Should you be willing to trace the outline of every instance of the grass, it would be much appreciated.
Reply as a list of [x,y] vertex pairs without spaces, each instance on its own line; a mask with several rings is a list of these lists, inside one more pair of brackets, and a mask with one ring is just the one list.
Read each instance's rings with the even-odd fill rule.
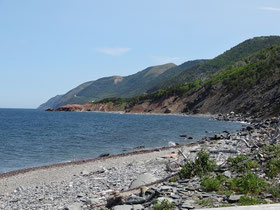
[[215,161],[214,160],[210,160],[210,156],[209,153],[208,153],[203,150],[198,153],[197,157],[194,162],[189,161],[185,163],[185,164],[182,168],[179,174],[181,178],[190,178],[196,176],[202,177],[210,172],[213,172],[217,167],[217,165]]

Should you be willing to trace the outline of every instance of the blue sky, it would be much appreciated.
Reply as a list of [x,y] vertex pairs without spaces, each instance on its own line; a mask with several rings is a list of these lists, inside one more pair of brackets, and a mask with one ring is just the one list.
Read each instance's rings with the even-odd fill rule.
[[124,76],[135,73],[149,66],[172,62],[179,64],[189,60],[203,58],[212,58],[239,43],[249,38],[265,35],[280,35],[280,0],[236,0],[232,1],[218,0],[129,0],[102,0],[0,0],[0,108],[10,107],[17,108],[35,108],[53,96],[64,93],[82,83],[107,76],[116,75]]

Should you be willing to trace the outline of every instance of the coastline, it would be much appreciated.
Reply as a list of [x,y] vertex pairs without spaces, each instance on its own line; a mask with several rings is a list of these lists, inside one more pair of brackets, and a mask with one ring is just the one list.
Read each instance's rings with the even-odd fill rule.
[[[135,179],[142,174],[149,173],[155,178],[154,186],[162,186],[162,182],[164,181],[163,185],[167,185],[166,179],[178,173],[178,171],[167,170],[167,164],[174,162],[182,162],[184,158],[180,154],[179,150],[181,150],[189,160],[194,160],[198,151],[203,149],[209,152],[212,159],[216,160],[218,164],[223,164],[228,157],[232,157],[238,154],[245,154],[251,151],[241,139],[244,135],[248,135],[252,129],[256,132],[260,133],[262,128],[258,128],[262,123],[253,124],[234,133],[227,133],[217,134],[212,137],[206,137],[198,142],[182,145],[149,149],[90,159],[49,165],[13,171],[0,174],[0,208],[6,209],[21,208],[28,208],[61,209],[76,206],[80,207],[76,209],[102,206],[104,207],[108,199],[111,195],[129,191],[131,184]],[[232,151],[236,150],[239,153],[220,153],[215,151],[224,151],[227,150]],[[265,130],[270,130],[272,126],[268,126]]]

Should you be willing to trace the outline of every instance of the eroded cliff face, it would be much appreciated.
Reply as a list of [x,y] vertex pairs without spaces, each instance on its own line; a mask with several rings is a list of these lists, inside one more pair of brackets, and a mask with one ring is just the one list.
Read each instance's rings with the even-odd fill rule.
[[57,111],[74,112],[110,112],[115,112],[124,111],[124,108],[118,107],[111,104],[105,104],[100,103],[96,104],[87,104],[83,105],[75,104],[62,106],[52,111]]

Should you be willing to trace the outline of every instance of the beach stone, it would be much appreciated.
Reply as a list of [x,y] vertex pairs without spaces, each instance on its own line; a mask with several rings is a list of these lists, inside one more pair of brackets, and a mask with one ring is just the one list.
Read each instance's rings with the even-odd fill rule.
[[223,175],[228,178],[231,178],[232,177],[232,173],[230,171],[227,171],[223,172]]
[[116,206],[110,209],[113,210],[141,210],[145,208],[141,205],[119,205],[117,206]]
[[137,188],[141,186],[149,184],[156,181],[157,180],[154,175],[153,175],[149,173],[145,173],[139,176],[133,181],[132,182],[129,188],[132,189]]
[[110,209],[112,210],[132,210],[133,208],[133,206],[131,205],[119,205],[118,206],[114,206],[114,207]]
[[141,210],[145,208],[141,205],[139,204],[137,205],[133,205],[133,209],[136,210]]
[[171,198],[167,197],[160,197],[156,199],[158,200],[157,201],[160,203],[165,200],[166,200],[170,203],[173,203],[175,201]]
[[172,190],[172,187],[170,186],[165,186],[167,185],[163,186],[160,188],[163,192],[164,191]]
[[81,204],[76,202],[77,203],[74,203],[70,205],[68,205],[68,206],[63,209],[65,210],[78,210],[82,209],[81,206]]
[[193,207],[194,201],[192,200],[188,200],[184,201],[184,202],[181,207],[185,209],[194,209],[194,205]]
[[127,197],[126,204],[141,204],[145,202],[147,200],[144,198],[139,196],[134,195],[130,196],[128,199]]
[[172,193],[171,193],[170,197],[174,199],[179,199],[181,197],[176,194]]
[[241,195],[230,195],[230,198],[229,196],[228,200],[230,203],[238,202],[240,199]]

